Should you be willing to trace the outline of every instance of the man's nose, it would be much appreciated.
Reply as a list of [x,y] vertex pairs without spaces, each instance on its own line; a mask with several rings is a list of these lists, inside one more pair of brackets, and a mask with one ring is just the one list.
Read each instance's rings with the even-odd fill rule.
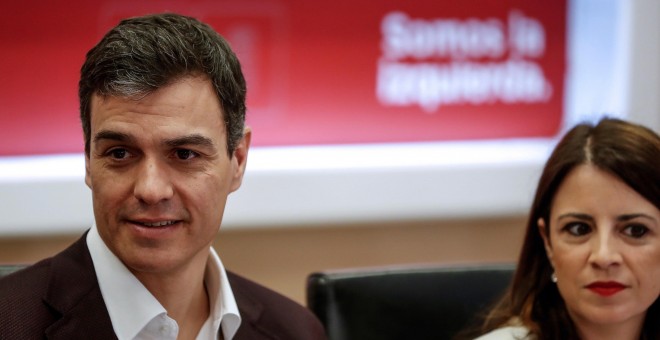
[[171,198],[173,196],[174,192],[170,176],[165,165],[162,164],[156,159],[145,158],[138,168],[136,175],[134,187],[134,196],[139,200],[145,203],[152,205]]

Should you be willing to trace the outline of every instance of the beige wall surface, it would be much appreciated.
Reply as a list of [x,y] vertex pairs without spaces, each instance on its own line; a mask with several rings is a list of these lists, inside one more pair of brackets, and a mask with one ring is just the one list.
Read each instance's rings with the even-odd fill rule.
[[[514,262],[517,257],[524,231],[524,216],[483,220],[427,221],[370,225],[315,226],[307,228],[234,229],[221,231],[216,242],[215,247],[227,268],[284,294],[303,304],[305,303],[305,285],[307,275],[315,271],[359,267],[443,263],[449,264],[468,263]],[[78,235],[63,235],[41,238],[26,237],[18,238],[0,238],[0,263],[31,263],[60,251],[77,239]]]

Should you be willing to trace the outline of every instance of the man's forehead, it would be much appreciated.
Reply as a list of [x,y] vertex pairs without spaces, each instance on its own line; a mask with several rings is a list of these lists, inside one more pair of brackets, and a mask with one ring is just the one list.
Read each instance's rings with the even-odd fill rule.
[[101,109],[104,114],[110,115],[117,114],[125,114],[133,112],[137,114],[143,113],[148,114],[176,117],[184,117],[193,116],[214,118],[217,117],[220,121],[224,123],[224,110],[215,96],[197,96],[190,94],[193,98],[186,97],[187,94],[164,92],[156,92],[152,93],[130,96],[131,97],[113,95],[93,94],[90,104],[90,113],[92,121]]
[[98,89],[93,92],[91,96],[91,102],[96,101],[101,103],[109,99],[115,98],[125,101],[141,102],[156,94],[174,86],[182,84],[186,84],[190,85],[194,84],[198,86],[202,83],[202,87],[207,89],[212,93],[214,101],[217,101],[219,107],[222,111],[222,103],[221,99],[217,93],[212,80],[208,75],[198,72],[189,73],[174,77],[161,85],[157,87],[147,89],[137,86],[133,87],[128,85],[124,86],[119,85],[114,89],[108,87],[108,89]]

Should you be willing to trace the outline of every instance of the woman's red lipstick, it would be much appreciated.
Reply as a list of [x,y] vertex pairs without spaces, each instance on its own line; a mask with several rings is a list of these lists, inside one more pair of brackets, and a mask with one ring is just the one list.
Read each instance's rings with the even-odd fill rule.
[[595,293],[605,297],[611,296],[617,293],[626,288],[626,286],[620,283],[612,281],[607,282],[595,282],[590,284],[586,287]]

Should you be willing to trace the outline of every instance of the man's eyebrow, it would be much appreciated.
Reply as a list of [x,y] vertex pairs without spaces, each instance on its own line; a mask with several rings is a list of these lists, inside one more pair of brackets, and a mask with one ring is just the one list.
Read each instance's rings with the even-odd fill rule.
[[197,134],[192,134],[188,135],[166,140],[165,139],[164,144],[172,148],[174,148],[189,145],[193,145],[216,149],[213,142],[210,138]]
[[96,143],[102,140],[109,140],[123,142],[134,142],[134,138],[127,134],[115,131],[107,130],[100,130],[94,137],[94,142]]

